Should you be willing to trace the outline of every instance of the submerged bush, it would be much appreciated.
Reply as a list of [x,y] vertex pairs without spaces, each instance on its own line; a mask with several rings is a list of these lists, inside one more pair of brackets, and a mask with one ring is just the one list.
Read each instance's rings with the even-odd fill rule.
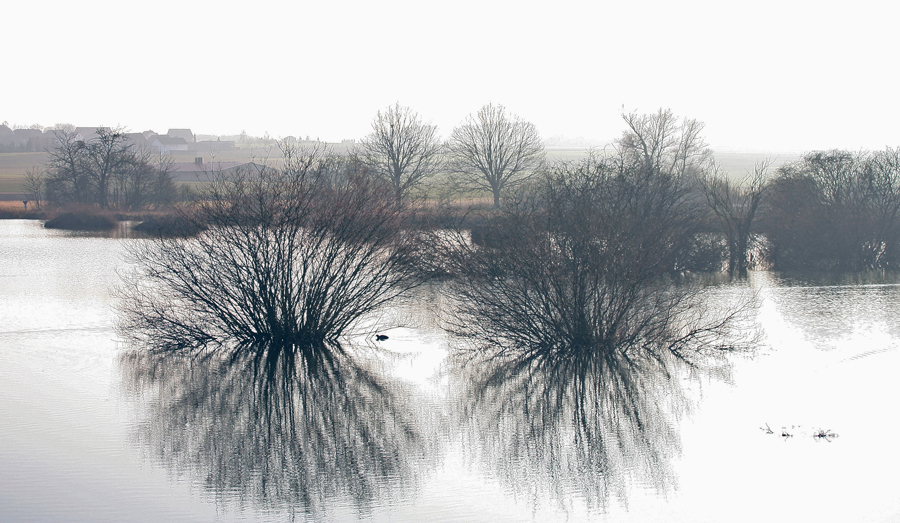
[[491,235],[495,242],[482,248],[460,235],[443,241],[450,272],[461,276],[450,286],[459,308],[451,328],[460,336],[505,353],[526,354],[552,354],[562,357],[621,354],[627,357],[670,354],[683,355],[698,349],[727,346],[722,339],[736,311],[713,314],[703,302],[704,286],[671,274],[686,249],[690,249],[698,227],[687,180],[670,174],[635,168],[614,160],[592,158],[577,165],[557,167],[538,185],[506,201],[502,216],[493,225],[503,232]]
[[216,174],[190,219],[211,227],[194,238],[158,238],[132,243],[129,253],[136,269],[126,277],[122,290],[120,332],[127,338],[175,348],[239,342],[252,346],[314,346],[330,342],[352,331],[358,320],[421,282],[415,259],[414,235],[401,234],[402,213],[388,187],[358,172],[350,166],[314,150],[298,155],[290,150],[283,169],[262,168],[227,176]]
[[207,229],[206,226],[185,216],[179,215],[165,215],[148,219],[133,227],[133,230],[151,236],[174,237],[185,237],[194,236]]
[[101,231],[110,230],[116,227],[116,221],[107,216],[81,211],[64,213],[49,220],[44,225],[45,228],[83,231]]

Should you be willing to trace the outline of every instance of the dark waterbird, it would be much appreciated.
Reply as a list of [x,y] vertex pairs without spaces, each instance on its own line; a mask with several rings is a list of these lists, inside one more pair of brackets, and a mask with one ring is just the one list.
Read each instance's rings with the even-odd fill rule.
[[388,339],[389,337],[386,335],[380,334],[376,334],[375,337],[376,341],[383,341]]

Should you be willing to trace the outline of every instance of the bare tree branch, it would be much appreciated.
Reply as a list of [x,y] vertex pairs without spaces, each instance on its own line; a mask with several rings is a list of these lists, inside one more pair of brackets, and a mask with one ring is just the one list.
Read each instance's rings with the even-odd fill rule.
[[616,143],[617,150],[624,160],[640,166],[645,170],[675,176],[699,176],[708,168],[713,155],[700,135],[705,125],[698,121],[686,118],[680,121],[670,110],[660,109],[656,114],[642,114],[633,113],[621,115],[629,128]]

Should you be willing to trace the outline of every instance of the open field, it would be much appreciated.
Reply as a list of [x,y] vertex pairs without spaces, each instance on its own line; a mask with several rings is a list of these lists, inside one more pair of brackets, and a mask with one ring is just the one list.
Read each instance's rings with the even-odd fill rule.
[[[217,162],[248,162],[252,159],[258,162],[263,161],[267,154],[265,150],[260,148],[236,149],[216,152],[214,159],[210,152],[196,151],[188,152],[180,151],[176,151],[170,154],[172,161],[179,163],[186,163],[193,162],[196,157],[202,157],[204,162],[216,161]],[[277,148],[273,148],[270,152],[271,157],[276,158],[279,153]]]
[[[0,153],[0,200],[20,200],[24,190],[24,174],[29,167],[42,167],[50,156],[46,152],[30,152],[28,153]],[[798,159],[800,155],[795,153],[767,153],[721,152],[715,154],[716,161],[729,176],[737,179],[741,178],[753,169],[756,163],[768,159],[772,160],[771,173],[780,165]],[[214,161],[225,162],[246,162],[252,159],[258,162],[264,161],[268,155],[270,161],[277,161],[277,148],[267,151],[258,147],[217,152]],[[547,152],[547,159],[552,162],[557,161],[576,161],[588,156],[590,150],[585,148],[549,148]],[[192,162],[195,157],[202,156],[206,162],[213,160],[211,155],[198,152],[172,154],[172,159],[176,162]]]
[[[588,157],[591,152],[591,149],[585,148],[548,148],[545,150],[546,154],[546,159],[550,162],[566,161],[565,162],[577,161]],[[602,152],[602,149],[596,149],[597,152]]]
[[741,179],[753,170],[755,166],[758,162],[770,161],[769,174],[772,175],[778,167],[787,163],[800,159],[801,153],[774,153],[728,152],[715,152],[714,155],[716,162],[722,170],[732,179]]
[[0,193],[20,193],[24,191],[24,176],[27,169],[31,167],[42,167],[47,160],[49,154],[42,152],[28,152],[24,153],[0,153]]

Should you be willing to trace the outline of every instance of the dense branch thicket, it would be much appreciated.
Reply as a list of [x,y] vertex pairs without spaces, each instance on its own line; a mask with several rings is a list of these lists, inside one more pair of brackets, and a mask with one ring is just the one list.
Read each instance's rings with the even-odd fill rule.
[[720,270],[723,264],[724,248],[718,236],[724,231],[712,230],[707,220],[701,181],[714,170],[712,154],[701,135],[704,125],[699,121],[686,118],[678,118],[669,110],[661,109],[655,113],[649,114],[630,113],[621,115],[628,128],[614,144],[620,169],[651,180],[658,179],[670,180],[679,187],[679,197],[682,203],[680,215],[693,220],[693,225],[684,238],[684,244],[676,250],[675,270],[688,270],[698,272],[715,272]]
[[757,163],[753,172],[742,180],[734,181],[716,172],[711,172],[700,179],[700,186],[709,208],[718,226],[717,230],[723,234],[727,246],[728,258],[727,270],[731,273],[746,273],[750,261],[748,254],[753,242],[754,227],[759,217],[760,207],[768,190],[767,177],[768,162]]
[[495,244],[479,248],[459,234],[445,254],[453,270],[463,277],[452,286],[461,313],[454,327],[459,334],[504,351],[565,354],[594,353],[684,353],[692,349],[716,346],[734,314],[711,314],[701,301],[702,287],[668,278],[695,234],[697,215],[689,187],[681,176],[630,166],[627,158],[592,158],[575,165],[558,166],[549,172],[541,183],[507,201],[496,224]]
[[80,140],[74,131],[61,130],[56,132],[56,147],[50,150],[43,187],[46,201],[53,204],[79,204],[96,205],[103,209],[113,208],[130,210],[147,207],[161,207],[173,202],[177,193],[170,171],[171,162],[164,157],[155,162],[149,151],[138,150],[126,135],[119,130],[107,130],[102,128],[97,130],[97,136],[89,140]]
[[697,178],[709,170],[712,158],[712,152],[701,136],[704,124],[696,120],[685,118],[680,119],[669,110],[660,109],[657,113],[651,114],[628,113],[622,116],[628,128],[616,142],[615,146],[620,156],[631,166],[651,173],[664,173],[671,176]]
[[441,165],[441,145],[436,126],[423,123],[418,115],[409,108],[396,104],[383,112],[379,111],[372,125],[373,132],[364,139],[355,154],[361,164],[368,169],[370,173],[383,179],[393,187],[397,201],[401,203],[407,194],[419,187],[435,174]]
[[495,207],[499,207],[501,196],[529,179],[544,160],[543,143],[535,125],[516,116],[507,114],[505,107],[488,104],[481,108],[475,116],[469,116],[464,123],[454,129],[447,144],[450,168],[461,180],[461,185],[470,189],[491,191]]
[[311,346],[335,340],[351,331],[359,319],[421,282],[414,260],[416,251],[412,235],[401,233],[402,212],[395,203],[391,188],[318,149],[309,151],[287,150],[283,169],[263,168],[227,176],[215,172],[190,219],[210,228],[194,238],[163,238],[131,244],[130,253],[136,268],[124,285],[122,332],[127,337],[172,347],[199,346],[211,343],[234,342],[263,346]]
[[780,270],[793,269],[827,269],[856,270],[899,267],[900,261],[900,149],[886,149],[885,151],[853,153],[837,150],[808,153],[799,161],[781,167],[771,185],[769,209],[766,215],[764,227],[770,246],[768,254],[773,267]]

